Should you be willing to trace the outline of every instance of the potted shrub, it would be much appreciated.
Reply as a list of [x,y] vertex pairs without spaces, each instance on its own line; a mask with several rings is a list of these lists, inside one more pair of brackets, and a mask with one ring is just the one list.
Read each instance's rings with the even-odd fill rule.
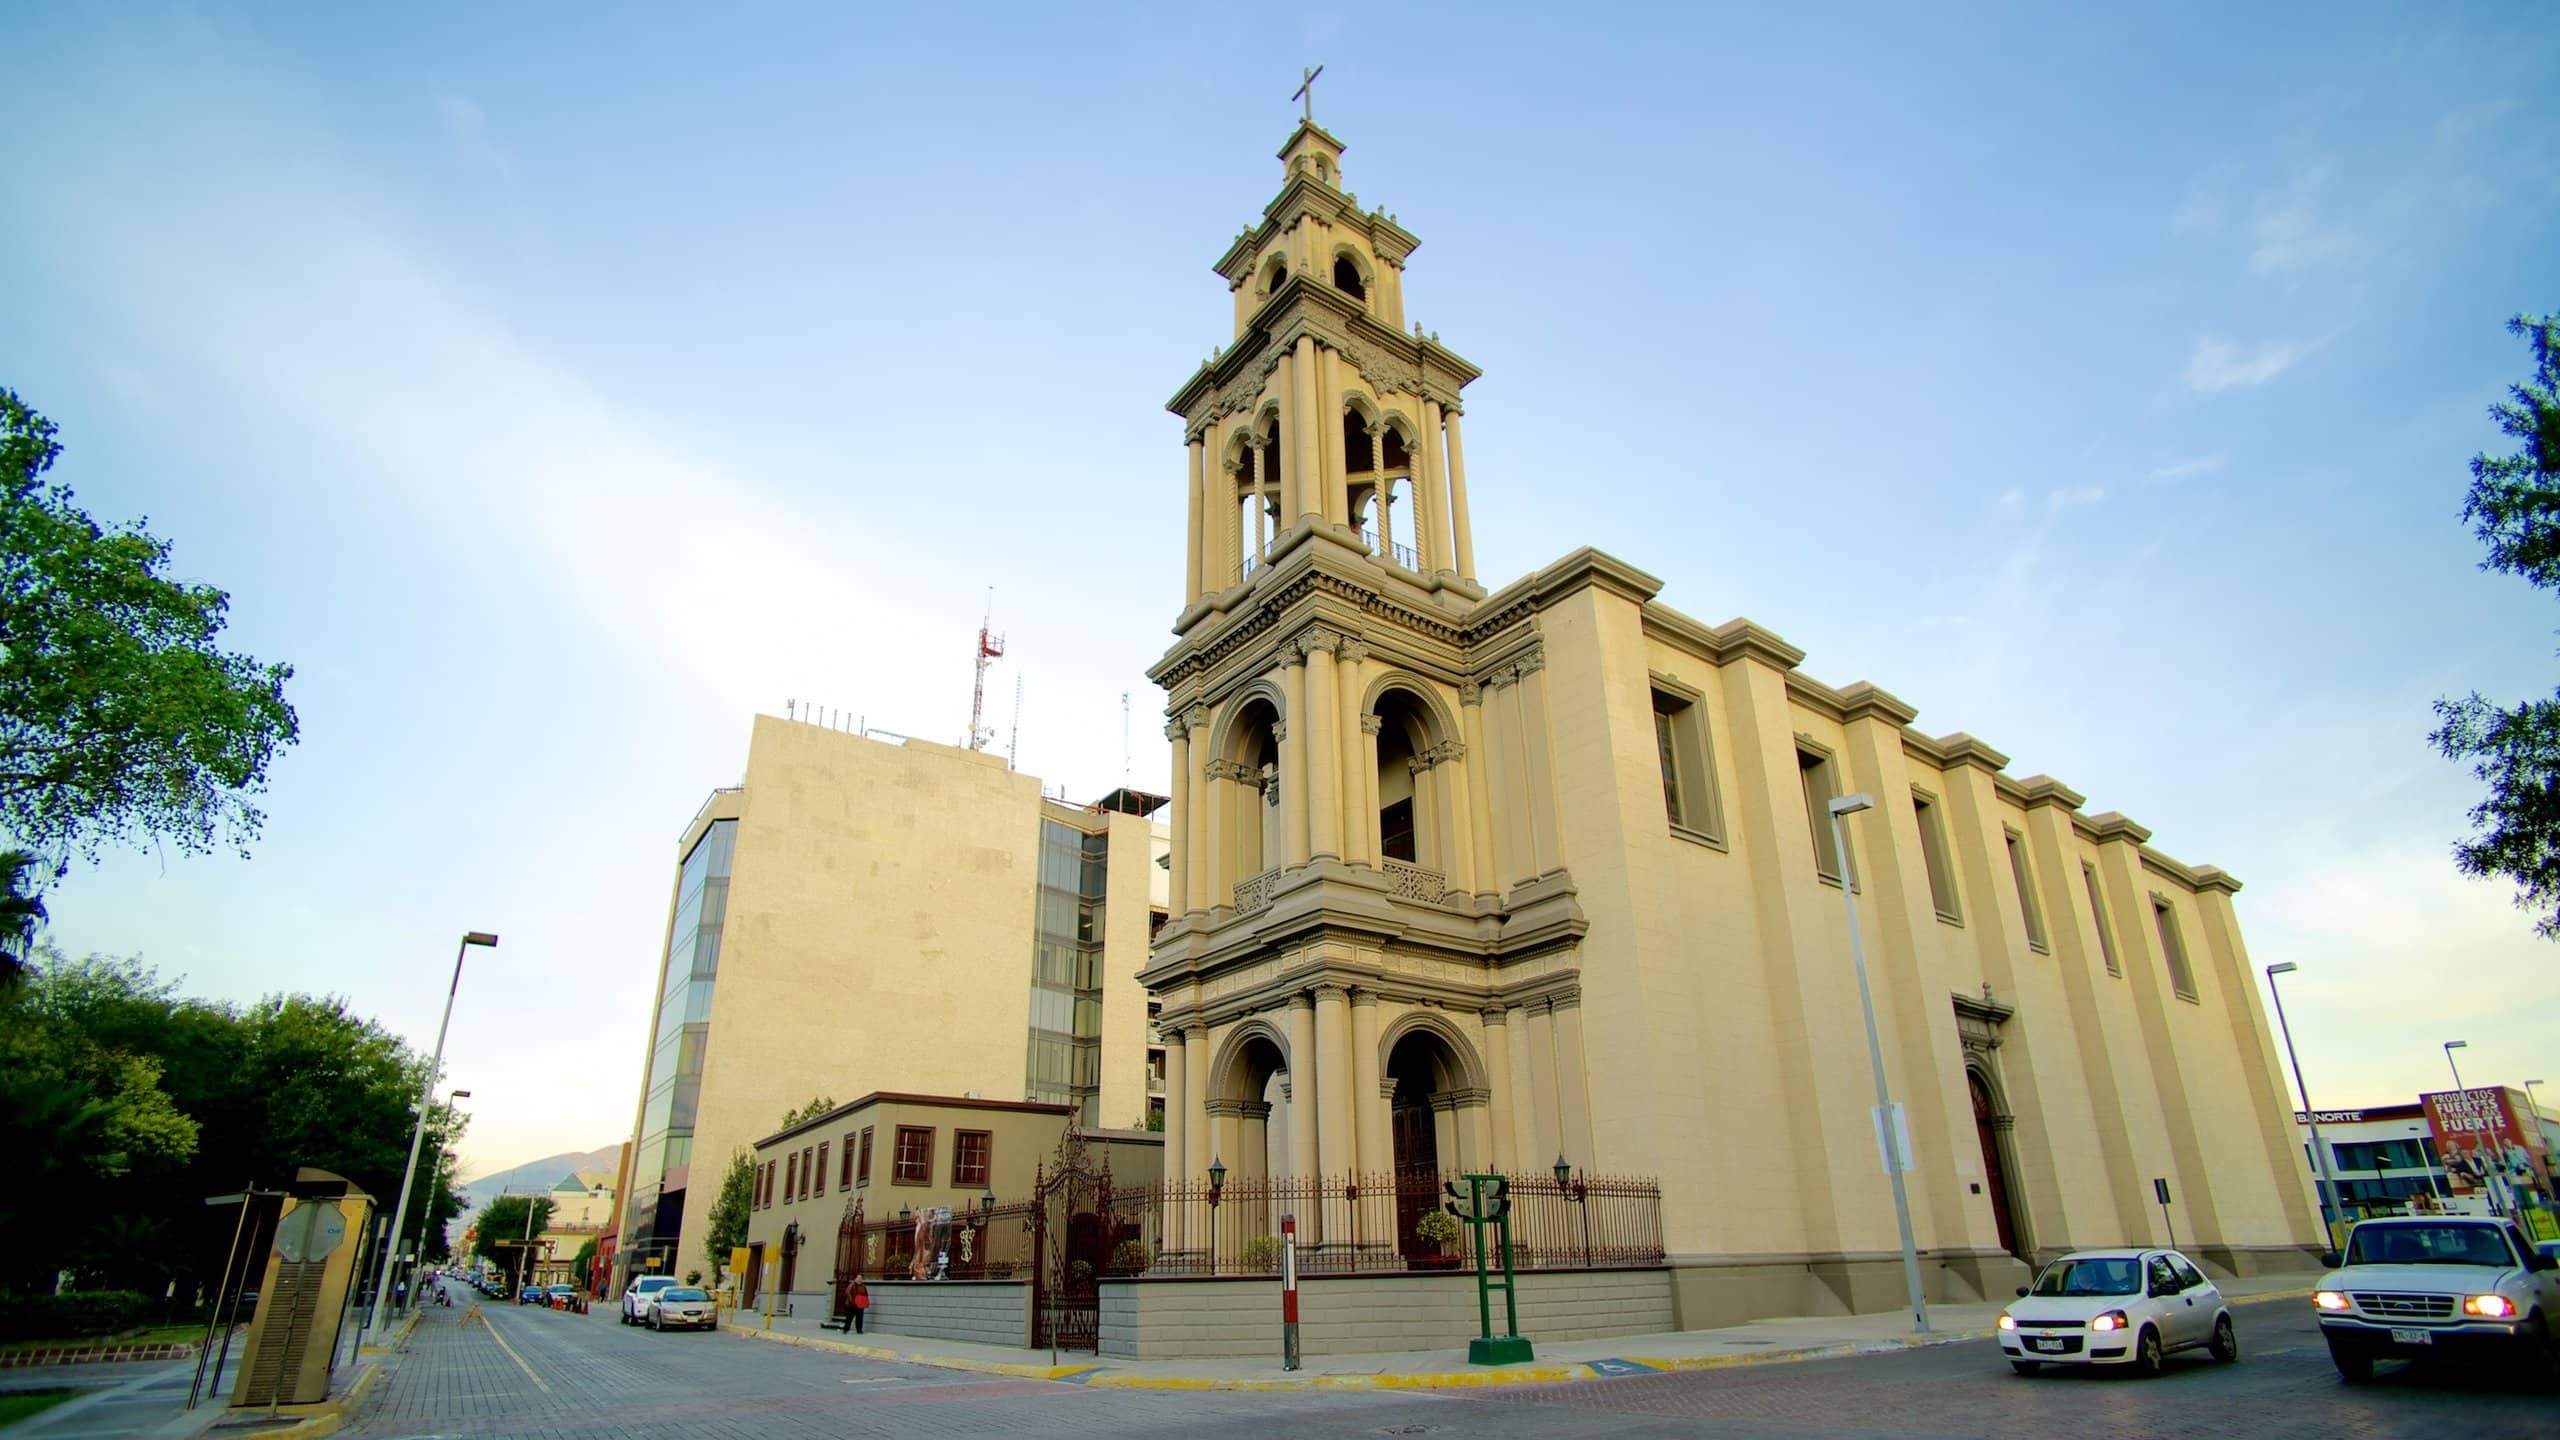
[[1123,1276],[1141,1274],[1152,1265],[1152,1251],[1143,1240],[1133,1238],[1121,1241],[1114,1249],[1105,1273]]
[[1463,1229],[1459,1221],[1444,1210],[1432,1209],[1418,1218],[1415,1225],[1415,1236],[1438,1248],[1440,1253],[1413,1254],[1407,1257],[1409,1266],[1416,1269],[1444,1270],[1457,1268],[1463,1257],[1445,1251],[1462,1237]]
[[1281,1257],[1282,1242],[1280,1237],[1265,1234],[1252,1237],[1243,1248],[1241,1259],[1243,1266],[1249,1270],[1269,1272],[1278,1270]]

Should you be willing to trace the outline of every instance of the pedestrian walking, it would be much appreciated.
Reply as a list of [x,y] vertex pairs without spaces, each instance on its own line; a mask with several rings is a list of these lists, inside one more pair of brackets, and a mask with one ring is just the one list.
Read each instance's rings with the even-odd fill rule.
[[850,1310],[854,1331],[862,1334],[865,1327],[865,1314],[871,1303],[871,1297],[866,1284],[858,1279],[853,1283]]

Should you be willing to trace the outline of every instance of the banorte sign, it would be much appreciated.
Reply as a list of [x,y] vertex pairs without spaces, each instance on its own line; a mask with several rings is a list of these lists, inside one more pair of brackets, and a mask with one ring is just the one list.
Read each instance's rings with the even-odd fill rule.
[[2522,1125],[2512,1092],[2500,1086],[2430,1093],[2420,1096],[2450,1190],[2457,1195],[2481,1193],[2492,1175],[2503,1175],[2512,1187],[2550,1191],[2550,1171],[2538,1126]]

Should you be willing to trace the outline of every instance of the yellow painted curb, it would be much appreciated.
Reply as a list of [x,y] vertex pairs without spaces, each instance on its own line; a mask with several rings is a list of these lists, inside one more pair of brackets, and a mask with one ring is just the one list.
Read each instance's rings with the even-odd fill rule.
[[953,1356],[922,1356],[862,1345],[788,1333],[724,1326],[723,1332],[750,1339],[836,1352],[870,1359],[1021,1378],[1055,1380],[1092,1370],[1093,1365],[1036,1365],[1023,1363],[982,1361]]
[[[342,1427],[346,1415],[373,1385],[382,1372],[383,1360],[377,1359],[345,1394],[306,1406],[285,1408],[302,1416],[293,1426],[261,1433],[257,1440],[315,1440],[333,1434]],[[414,1309],[398,1335],[391,1343],[395,1347],[413,1333],[421,1317]]]

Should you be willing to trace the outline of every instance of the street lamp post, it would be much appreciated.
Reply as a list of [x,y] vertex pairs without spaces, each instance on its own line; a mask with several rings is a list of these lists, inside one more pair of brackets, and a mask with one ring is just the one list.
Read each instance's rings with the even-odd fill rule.
[[1854,877],[1849,871],[1844,816],[1871,809],[1873,797],[1862,793],[1833,798],[1827,806],[1834,835],[1834,847],[1842,862],[1842,888],[1877,1101],[1877,1119],[1880,1147],[1889,1160],[1886,1167],[1894,1201],[1908,1297],[1917,1332],[1926,1333],[1929,1328],[1902,1165],[1901,1142],[1885,1072],[1855,908]]
[[2409,1133],[2418,1137],[2418,1149],[2422,1171],[2441,1210],[2444,1193],[2435,1178],[2436,1166],[2427,1143],[2428,1129],[2423,1125],[2407,1126]]
[[446,1122],[439,1134],[439,1149],[432,1161],[430,1185],[415,1253],[422,1264],[426,1253],[425,1239],[432,1229],[440,1193],[444,1186],[443,1166],[457,1101],[470,1097],[472,1092],[466,1089],[457,1089],[450,1092],[448,1100],[443,1107]]
[[419,1093],[418,1115],[391,1230],[393,1244],[386,1247],[378,1272],[369,1318],[370,1327],[378,1330],[398,1240],[405,1231],[406,1212],[427,1122],[433,1088],[440,1077],[442,1055],[465,954],[470,946],[496,947],[499,938],[493,933],[472,931],[461,936],[433,1056]]
[[[2467,1091],[2461,1078],[2453,1052],[2458,1049],[2467,1048],[2467,1040],[2454,1040],[2442,1045],[2453,1078],[2458,1104],[2467,1104]],[[2492,1215],[2499,1213],[2497,1182],[2494,1174],[2488,1173],[2486,1167],[2481,1167],[2480,1181],[2483,1194]],[[2479,1161],[2478,1145],[2474,1143],[2473,1162],[2476,1167]]]
[[2321,1211],[2327,1238],[2335,1244],[2335,1219],[2343,1210],[2343,1201],[2332,1166],[2330,1152],[2321,1137],[2315,1108],[2307,1090],[2282,1003],[2276,977],[2299,969],[2295,962],[2280,962],[2266,967],[2270,993],[2275,1005],[2290,1064],[2303,1105],[2313,1153],[2324,1192]]

